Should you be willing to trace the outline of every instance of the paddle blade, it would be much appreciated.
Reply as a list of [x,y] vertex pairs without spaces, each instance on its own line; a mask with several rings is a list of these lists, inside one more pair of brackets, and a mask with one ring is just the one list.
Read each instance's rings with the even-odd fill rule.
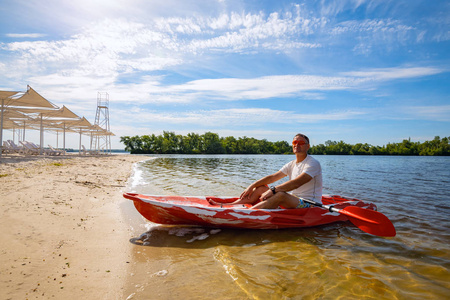
[[396,231],[392,223],[386,216],[379,212],[354,206],[350,206],[340,210],[340,213],[345,214],[353,224],[365,232],[369,233],[373,235],[387,237],[393,237],[396,235]]

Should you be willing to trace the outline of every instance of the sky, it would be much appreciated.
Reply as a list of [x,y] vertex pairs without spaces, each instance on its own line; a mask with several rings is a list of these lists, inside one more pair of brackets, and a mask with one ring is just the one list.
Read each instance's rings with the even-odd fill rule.
[[[421,142],[450,135],[450,2],[438,0],[345,0],[317,1],[157,0],[45,0],[0,0],[0,90],[25,91],[28,85],[57,106],[65,106],[94,123],[95,119],[98,93],[109,93],[109,124],[115,135],[111,140],[113,149],[123,148],[119,137],[162,133],[167,130],[180,134],[214,132],[221,136],[250,137],[272,141],[290,141],[297,132],[308,135],[313,145],[324,143],[328,140],[377,145],[400,142],[404,139]],[[66,146],[78,148],[79,138],[75,133],[66,137]],[[39,132],[26,132],[27,139],[39,143]],[[55,145],[57,136],[46,132],[45,143]],[[12,131],[5,130],[4,139],[12,138]],[[83,137],[82,144],[89,145],[89,137]]]

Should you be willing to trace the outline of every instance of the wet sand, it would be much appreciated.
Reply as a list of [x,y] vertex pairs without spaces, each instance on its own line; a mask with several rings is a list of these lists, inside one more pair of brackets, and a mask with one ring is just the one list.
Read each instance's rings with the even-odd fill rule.
[[133,163],[143,160],[142,157],[127,155],[115,155],[91,157],[74,156],[56,157],[2,155],[0,168],[0,299],[126,299],[123,293],[126,280],[127,269],[131,259],[129,239],[132,235],[122,215],[119,203],[123,201],[122,194],[132,170]]

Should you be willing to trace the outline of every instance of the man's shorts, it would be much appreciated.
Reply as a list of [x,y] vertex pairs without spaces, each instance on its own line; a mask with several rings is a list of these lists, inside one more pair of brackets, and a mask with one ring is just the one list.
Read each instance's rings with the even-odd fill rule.
[[311,207],[311,204],[307,202],[303,201],[303,199],[299,198],[299,203],[296,208],[296,209],[299,208],[307,208]]

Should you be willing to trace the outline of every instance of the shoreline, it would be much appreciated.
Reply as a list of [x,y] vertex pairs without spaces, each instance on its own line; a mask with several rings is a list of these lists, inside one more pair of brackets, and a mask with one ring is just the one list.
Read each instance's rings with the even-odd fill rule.
[[67,155],[59,157],[3,155],[0,165],[0,225],[3,230],[0,235],[0,298],[5,299],[48,298],[62,299],[67,298],[92,298],[111,299],[122,298],[127,277],[127,271],[130,261],[130,245],[129,240],[132,235],[119,206],[123,199],[122,194],[133,170],[133,164],[143,160],[143,157],[122,154],[120,155],[90,156]]

